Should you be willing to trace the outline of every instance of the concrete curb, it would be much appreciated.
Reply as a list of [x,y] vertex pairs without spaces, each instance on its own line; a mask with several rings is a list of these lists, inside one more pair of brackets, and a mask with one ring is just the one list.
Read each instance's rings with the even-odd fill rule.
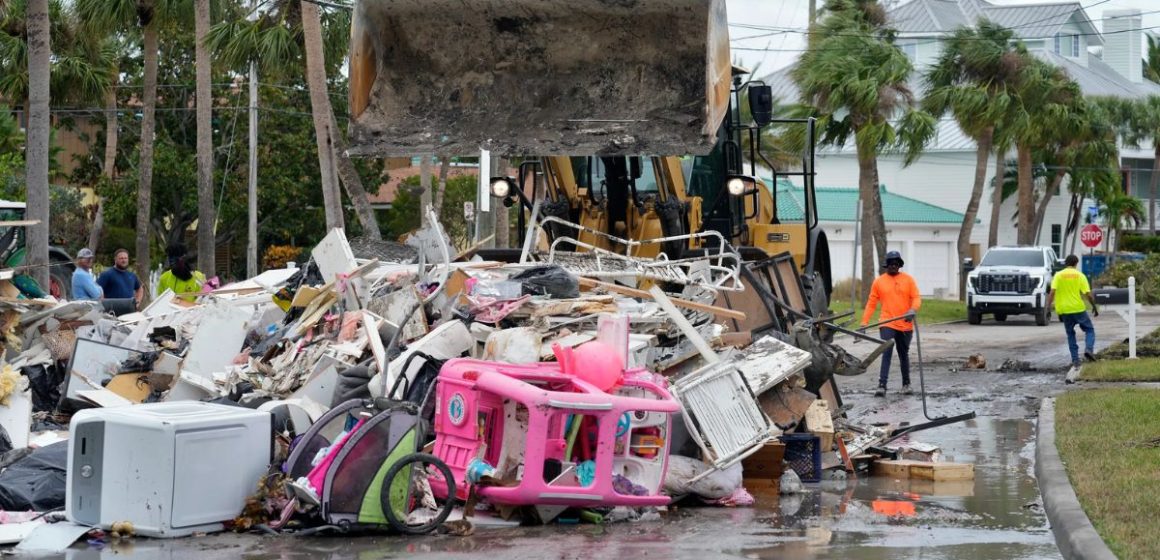
[[1043,501],[1044,508],[1058,547],[1065,559],[1098,560],[1116,560],[1115,556],[1101,538],[1084,512],[1071,485],[1055,444],[1054,407],[1054,398],[1043,398],[1038,418],[1035,472]]

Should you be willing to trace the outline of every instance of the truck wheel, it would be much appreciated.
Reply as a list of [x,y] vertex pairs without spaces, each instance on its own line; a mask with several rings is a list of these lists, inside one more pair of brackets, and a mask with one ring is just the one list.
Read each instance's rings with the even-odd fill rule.
[[53,262],[54,266],[50,266],[49,281],[50,285],[46,291],[56,298],[61,299],[71,299],[71,275],[68,269]]
[[1041,308],[1036,311],[1035,316],[1037,326],[1045,326],[1048,324],[1050,317],[1049,311],[1045,308]]
[[995,320],[999,322],[1005,322],[1008,316],[1004,313],[996,313],[994,316]]
[[982,314],[981,312],[972,309],[968,309],[968,323],[972,325],[977,325],[981,324]]

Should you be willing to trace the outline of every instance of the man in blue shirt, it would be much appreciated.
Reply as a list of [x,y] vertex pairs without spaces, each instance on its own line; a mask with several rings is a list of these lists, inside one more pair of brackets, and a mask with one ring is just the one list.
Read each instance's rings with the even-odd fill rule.
[[100,300],[103,296],[103,290],[97,284],[91,271],[94,255],[93,251],[87,248],[83,248],[77,253],[76,262],[77,267],[72,276],[72,292],[75,300]]
[[128,269],[129,263],[128,249],[119,249],[115,252],[114,261],[114,267],[105,270],[96,281],[103,291],[105,299],[133,299],[136,305],[141,304],[143,293],[143,287],[137,276]]

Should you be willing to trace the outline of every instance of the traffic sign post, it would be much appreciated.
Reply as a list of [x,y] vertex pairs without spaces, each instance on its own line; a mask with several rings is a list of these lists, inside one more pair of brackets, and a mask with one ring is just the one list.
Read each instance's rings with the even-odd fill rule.
[[1088,224],[1082,228],[1079,234],[1081,243],[1085,246],[1089,248],[1089,257],[1094,257],[1094,250],[1103,240],[1104,235],[1102,229],[1097,224]]
[[1104,234],[1101,228],[1095,224],[1089,224],[1082,229],[1080,233],[1080,241],[1087,247],[1094,250],[1103,240]]

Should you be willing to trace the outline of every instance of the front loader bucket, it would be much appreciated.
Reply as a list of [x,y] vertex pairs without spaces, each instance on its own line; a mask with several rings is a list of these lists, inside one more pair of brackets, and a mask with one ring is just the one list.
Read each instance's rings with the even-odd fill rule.
[[728,105],[731,70],[724,0],[358,0],[353,16],[350,70],[351,155],[377,156],[422,154],[477,155],[480,147],[505,155],[676,155],[708,153]]

